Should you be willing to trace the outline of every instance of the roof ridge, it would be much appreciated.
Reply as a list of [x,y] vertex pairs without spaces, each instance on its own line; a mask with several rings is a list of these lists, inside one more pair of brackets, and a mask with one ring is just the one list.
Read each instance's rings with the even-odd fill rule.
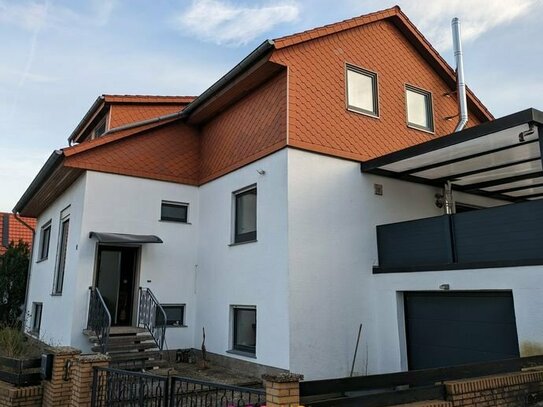
[[138,94],[104,94],[101,96],[108,97],[128,97],[149,98],[195,98],[198,96],[190,95],[170,95]]
[[[296,33],[277,38],[273,40],[276,49],[279,49],[325,35],[329,35],[366,24],[369,20],[373,18],[377,19],[389,17],[401,13],[401,9],[397,4],[395,6],[388,8],[361,15],[340,21],[316,27]],[[325,33],[318,34],[317,36],[311,35],[320,31],[325,31]],[[298,41],[294,40],[298,36]]]

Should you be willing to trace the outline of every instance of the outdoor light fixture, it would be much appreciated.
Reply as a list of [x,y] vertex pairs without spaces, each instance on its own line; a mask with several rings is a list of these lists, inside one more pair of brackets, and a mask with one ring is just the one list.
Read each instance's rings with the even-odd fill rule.
[[257,169],[259,170],[256,170],[259,175],[265,175],[266,173],[266,171],[262,169]]
[[450,285],[447,283],[439,285],[439,289],[441,290],[448,291],[450,290]]

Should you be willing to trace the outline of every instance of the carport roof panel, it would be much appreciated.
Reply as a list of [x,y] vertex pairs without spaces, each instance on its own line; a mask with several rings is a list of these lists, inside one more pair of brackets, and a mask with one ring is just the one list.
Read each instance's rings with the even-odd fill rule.
[[[543,113],[534,109],[529,109],[499,119],[402,150],[362,163],[362,171],[403,179],[410,181],[431,184],[440,186],[449,180],[455,189],[511,200],[520,200],[533,197],[533,187],[543,174],[540,149],[539,133],[543,119]],[[516,188],[514,195],[509,191],[512,187]],[[535,182],[524,182],[531,179]]]

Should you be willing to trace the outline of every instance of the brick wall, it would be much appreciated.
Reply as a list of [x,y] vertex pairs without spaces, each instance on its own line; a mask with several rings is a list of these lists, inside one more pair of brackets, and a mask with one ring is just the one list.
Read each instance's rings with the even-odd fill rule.
[[40,385],[18,388],[12,385],[0,381],[0,407],[38,407],[42,406],[42,386]]
[[538,405],[537,403],[543,401],[543,370],[539,370],[484,377],[480,378],[446,382],[447,397],[452,407],[466,407],[477,406],[481,407],[492,406],[500,406],[521,407],[533,405]]

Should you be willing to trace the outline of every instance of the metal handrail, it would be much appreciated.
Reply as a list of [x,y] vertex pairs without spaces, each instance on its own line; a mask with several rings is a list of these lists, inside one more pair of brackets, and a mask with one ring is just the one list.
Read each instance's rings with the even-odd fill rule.
[[89,287],[90,292],[89,301],[89,308],[87,325],[87,329],[95,333],[102,353],[107,354],[109,337],[111,325],[111,315],[103,298],[98,288],[96,287]]
[[[162,351],[164,346],[166,327],[167,316],[165,311],[155,296],[149,288],[145,287],[139,287],[139,303],[138,326],[142,326],[148,330],[160,350]],[[157,311],[162,315],[162,322],[161,324],[157,317]]]

